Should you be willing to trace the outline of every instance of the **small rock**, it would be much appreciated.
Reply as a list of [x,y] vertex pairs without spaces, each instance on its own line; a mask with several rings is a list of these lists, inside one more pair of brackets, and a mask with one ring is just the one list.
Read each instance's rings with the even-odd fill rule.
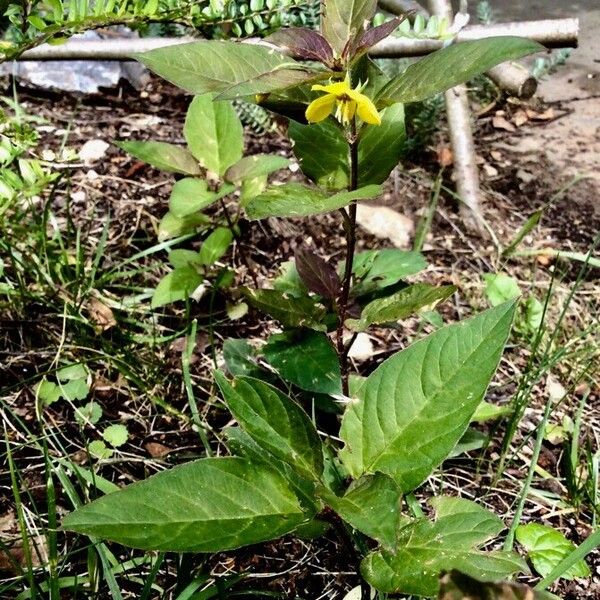
[[88,141],[84,144],[79,152],[79,157],[86,165],[90,165],[104,157],[109,147],[108,143],[102,140],[96,139]]
[[405,249],[410,246],[411,236],[414,230],[414,224],[412,220],[407,217],[388,207],[374,206],[359,204],[357,208],[357,223],[363,228],[371,234],[381,239],[387,239],[391,241],[396,248]]
[[485,173],[488,178],[492,178],[497,177],[499,173],[497,169],[488,163],[483,164],[483,169]]
[[555,402],[562,400],[566,396],[567,392],[563,385],[552,375],[548,375],[546,383],[546,391],[551,400]]
[[358,361],[364,361],[370,359],[374,353],[374,347],[369,335],[365,333],[359,333],[349,352],[348,357]]

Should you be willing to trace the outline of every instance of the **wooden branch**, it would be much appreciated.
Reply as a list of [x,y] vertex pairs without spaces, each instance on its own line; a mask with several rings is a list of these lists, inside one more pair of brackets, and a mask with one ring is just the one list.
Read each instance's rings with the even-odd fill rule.
[[[485,229],[481,209],[481,195],[479,174],[475,159],[475,147],[471,119],[471,114],[466,86],[460,85],[446,92],[445,97],[447,113],[447,117],[454,162],[454,177],[457,188],[457,192],[462,202],[460,211],[467,228],[485,235]],[[449,0],[429,0],[431,13],[446,18],[452,23],[453,17],[452,7]]]
[[411,19],[418,15],[428,18],[430,14],[415,0],[379,0],[379,6],[384,10],[394,14],[411,13]]
[[[135,53],[148,51],[156,48],[198,41],[198,38],[183,37],[181,38],[153,38],[88,40],[72,39],[62,45],[53,45],[45,44],[25,52],[18,60],[127,60]],[[549,48],[556,47],[576,47],[578,42],[579,26],[579,19],[558,19],[517,23],[508,23],[487,27],[473,26],[464,28],[457,37],[458,42],[504,35],[520,35],[539,42]],[[443,41],[390,37],[381,42],[372,49],[371,56],[383,58],[395,58],[421,56],[431,53],[443,47]],[[253,39],[252,43],[262,43]]]
[[497,86],[511,95],[523,99],[529,99],[535,95],[538,85],[536,78],[531,75],[527,69],[518,63],[512,62],[508,62],[497,66],[488,71],[487,75]]

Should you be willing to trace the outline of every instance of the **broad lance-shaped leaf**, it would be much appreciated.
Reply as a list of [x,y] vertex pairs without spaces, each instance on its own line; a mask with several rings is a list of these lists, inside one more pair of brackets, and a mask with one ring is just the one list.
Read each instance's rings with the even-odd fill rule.
[[267,41],[285,50],[296,58],[315,61],[332,66],[333,66],[333,51],[331,46],[321,34],[308,28],[295,27],[280,29],[268,37]]
[[172,172],[188,175],[200,175],[201,171],[197,162],[189,151],[183,147],[163,142],[149,141],[122,141],[115,144],[133,156],[163,171]]
[[300,474],[309,479],[319,480],[323,471],[323,455],[320,438],[315,427],[303,409],[292,400],[284,396],[277,388],[256,379],[241,377],[234,379],[231,384],[222,373],[217,371],[215,377],[227,405],[231,412],[242,428],[257,444],[279,459],[295,468]]
[[[559,531],[549,526],[535,523],[518,526],[516,533],[516,539],[526,550],[529,558],[537,572],[543,577],[548,576],[558,564],[575,550],[576,546]],[[568,570],[562,574],[561,578],[569,580],[576,578],[590,577],[590,570],[585,561],[581,559]]]
[[400,529],[395,552],[384,550],[373,552],[364,559],[361,565],[361,574],[372,586],[383,592],[422,596],[434,596],[439,590],[439,577],[443,571],[457,569],[471,576],[494,580],[505,578],[515,573],[528,570],[525,562],[517,555],[511,552],[481,552],[478,548],[498,535],[504,528],[503,522],[491,512],[468,500],[446,497],[438,497],[430,501],[436,512],[435,522],[420,519]]
[[[294,143],[293,150],[305,175],[316,183],[330,189],[341,189],[347,187],[349,180],[349,161],[348,144],[342,129],[330,119],[317,124],[304,125],[291,121],[287,132]],[[382,124],[377,127],[368,127],[362,132],[359,142],[359,186],[384,183],[400,160],[405,146],[406,134],[404,108],[402,104],[397,104],[382,111]]]
[[309,392],[336,395],[342,393],[342,383],[338,356],[331,342],[325,333],[308,330],[299,330],[271,336],[267,343],[263,348],[263,352],[268,363],[277,370],[281,378]]
[[216,96],[216,100],[231,100],[244,97],[252,97],[280,91],[306,84],[315,83],[324,79],[328,79],[334,73],[300,65],[296,63],[287,63],[277,67],[270,71],[247,81],[239,83],[222,92]]
[[169,201],[169,211],[179,218],[182,218],[197,212],[209,206],[218,199],[219,195],[208,190],[207,182],[201,179],[197,178],[186,177],[176,182],[173,187]]
[[340,56],[350,39],[362,33],[374,17],[377,6],[377,0],[329,0],[323,4],[323,12],[321,22],[321,29],[324,36],[336,52]]
[[218,227],[203,241],[199,254],[199,258],[201,263],[208,266],[213,264],[224,256],[232,243],[234,238],[233,233],[228,227]]
[[239,183],[245,180],[267,176],[277,171],[288,167],[290,163],[289,159],[276,155],[259,154],[243,157],[235,164],[230,167],[225,174],[225,179],[232,183]]
[[158,230],[158,240],[160,242],[181,236],[191,233],[210,224],[210,219],[205,215],[199,212],[195,212],[184,217],[179,217],[170,211],[161,219]]
[[305,248],[297,248],[295,252],[295,264],[298,274],[303,282],[309,290],[321,296],[330,300],[335,300],[340,294],[342,290],[342,282],[335,268],[315,253]]
[[466,575],[456,569],[442,575],[440,582],[440,591],[437,600],[561,600],[556,596],[547,592],[536,590],[526,585],[509,582],[486,582]]
[[332,509],[346,522],[366,535],[378,541],[391,550],[395,547],[401,517],[400,512],[401,493],[395,482],[384,474],[378,473],[374,475],[368,475],[353,483],[352,487],[341,498],[329,490],[323,488],[319,492],[321,496]]
[[244,141],[243,136],[243,127],[235,110],[230,102],[214,102],[210,93],[194,98],[188,109],[184,129],[184,135],[190,150],[204,168],[222,177],[228,169],[242,158]]
[[289,532],[312,516],[304,512],[296,496],[283,476],[264,464],[256,464],[241,458],[207,458],[173,468],[99,499],[66,516],[62,524],[64,529],[120,543],[126,546],[147,550],[179,552],[218,552],[276,538]]
[[383,472],[391,476],[405,493],[414,489],[447,457],[463,435],[495,372],[509,334],[516,304],[511,302],[490,310],[470,319],[441,329],[405,349],[387,360],[369,376],[361,388],[359,400],[349,405],[343,419],[340,435],[345,444],[340,454],[342,461],[353,477],[357,478],[366,473]]
[[248,433],[238,426],[226,428],[223,432],[227,440],[227,445],[232,453],[253,463],[264,464],[283,474],[286,480],[293,490],[305,512],[310,515],[315,515],[323,511],[323,504],[316,494],[316,482],[303,477],[289,464],[280,460],[256,442]]
[[294,297],[279,290],[263,289],[253,290],[242,288],[242,292],[249,304],[267,314],[289,327],[306,327],[318,330],[326,330],[322,322],[326,314],[326,309],[309,297]]
[[350,179],[349,170],[349,157],[348,144],[342,130],[330,119],[317,124],[303,125],[294,121],[290,121],[288,134],[293,143],[293,151],[300,164],[303,173],[314,182],[329,189],[335,190],[347,188]]
[[249,201],[245,208],[249,220],[258,220],[269,217],[300,217],[314,215],[339,209],[346,206],[354,201],[372,199],[381,194],[381,186],[375,185],[366,186],[354,191],[339,192],[333,195],[328,195],[315,188],[296,183],[289,183],[284,185],[274,186]]
[[407,15],[399,17],[393,18],[378,26],[369,28],[361,35],[356,37],[350,41],[348,48],[348,55],[351,60],[354,61],[361,57],[371,48],[384,39],[388,37],[399,27],[402,22],[406,19]]
[[367,127],[361,137],[359,143],[359,186],[384,183],[398,164],[402,156],[406,140],[406,132],[404,106],[399,103],[389,107],[383,111],[381,125],[377,127]]
[[[406,277],[418,273],[428,267],[423,255],[418,252],[393,249],[384,249],[382,250],[373,250],[362,252],[356,255],[353,266],[353,272],[355,283],[351,291],[353,296],[360,297],[375,293],[397,284]],[[339,269],[343,271],[343,263],[340,263]]]
[[379,93],[378,102],[384,105],[398,102],[407,103],[420,101],[465,82],[501,63],[523,57],[533,53],[543,51],[544,47],[536,42],[524,38],[514,37],[492,37],[484,39],[457,43],[435,52],[408,67],[404,72],[390,81]]
[[151,307],[155,309],[178,301],[185,300],[190,297],[197,288],[202,284],[203,278],[195,267],[189,264],[178,268],[165,276],[159,283],[155,290],[152,298]]
[[348,320],[347,325],[354,330],[363,331],[371,325],[395,322],[406,318],[425,308],[432,310],[441,302],[447,299],[458,289],[454,286],[444,286],[438,287],[421,283],[417,283],[389,296],[375,300],[366,305],[362,311],[360,320]]
[[[156,49],[133,56],[155,73],[179,87],[193,94],[219,93],[279,69],[286,64],[302,70],[301,65],[290,58],[269,48],[252,44],[245,44],[228,41],[199,41]],[[266,93],[278,88],[265,76],[261,90],[254,93]]]

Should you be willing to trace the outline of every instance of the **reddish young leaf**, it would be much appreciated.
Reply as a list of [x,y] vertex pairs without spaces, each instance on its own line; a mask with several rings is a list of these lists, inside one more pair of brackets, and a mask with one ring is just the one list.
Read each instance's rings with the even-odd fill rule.
[[407,15],[403,15],[385,22],[381,25],[367,30],[354,40],[350,40],[346,46],[343,55],[351,60],[355,60],[367,52],[372,47],[393,33],[405,19]]
[[296,268],[300,277],[309,290],[327,299],[334,300],[339,296],[342,286],[340,279],[335,268],[320,257],[309,250],[300,248],[295,251],[295,258]]
[[281,29],[270,36],[265,40],[290,52],[294,57],[309,60],[314,60],[322,63],[332,68],[334,64],[334,57],[332,48],[328,41],[319,33],[309,29],[296,27]]

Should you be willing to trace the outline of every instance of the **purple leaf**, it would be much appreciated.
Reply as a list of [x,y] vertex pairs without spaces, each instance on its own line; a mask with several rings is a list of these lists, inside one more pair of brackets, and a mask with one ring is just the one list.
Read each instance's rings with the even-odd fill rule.
[[367,52],[372,47],[393,33],[405,19],[407,15],[403,15],[390,20],[377,27],[371,28],[366,31],[355,40],[349,41],[347,46],[344,51],[344,55],[349,57],[352,61],[358,58]]
[[296,268],[301,279],[309,290],[323,297],[331,300],[335,300],[341,292],[342,284],[335,268],[320,257],[309,250],[300,248],[295,250],[295,260]]
[[290,52],[294,57],[309,60],[316,60],[330,67],[334,67],[334,57],[332,48],[328,41],[319,33],[309,29],[296,27],[280,29],[265,40]]

